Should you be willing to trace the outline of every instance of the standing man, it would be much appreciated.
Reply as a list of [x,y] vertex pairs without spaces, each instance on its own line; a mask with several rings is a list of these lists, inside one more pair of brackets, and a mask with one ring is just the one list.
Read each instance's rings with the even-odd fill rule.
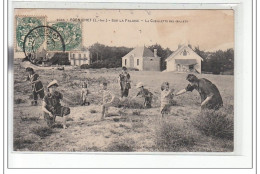
[[185,79],[189,81],[189,82],[188,86],[177,93],[176,96],[186,93],[187,91],[191,91],[191,92],[195,89],[198,91],[201,97],[201,109],[210,109],[217,110],[223,106],[223,103],[222,98],[217,87],[211,82],[208,80],[204,78],[198,79],[195,75],[191,74],[188,74],[187,78]]
[[121,90],[121,98],[126,97],[128,97],[129,91],[130,88],[131,90],[130,80],[130,76],[128,72],[127,73],[127,69],[126,67],[122,67],[122,71],[120,75],[119,76],[119,82]]
[[61,106],[60,102],[63,98],[63,95],[57,90],[58,84],[56,80],[51,81],[47,87],[49,91],[49,93],[44,97],[43,102],[42,109],[44,113],[44,117],[47,122],[47,125],[50,127],[54,124],[56,116],[64,117],[63,118],[63,128],[65,129],[67,128],[66,123],[67,117],[70,113],[70,109],[69,107]]
[[26,81],[30,81],[30,82],[32,86],[33,102],[32,100],[31,105],[35,106],[39,103],[37,103],[38,98],[38,94],[42,100],[44,97],[44,90],[42,82],[39,79],[39,75],[34,72],[33,68],[27,67],[26,70],[29,74],[27,77]]

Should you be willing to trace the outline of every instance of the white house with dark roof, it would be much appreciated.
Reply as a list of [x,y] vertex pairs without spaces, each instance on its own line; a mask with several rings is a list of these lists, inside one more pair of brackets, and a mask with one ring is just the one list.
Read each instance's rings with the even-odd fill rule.
[[157,56],[157,51],[155,48],[153,53],[151,50],[144,46],[141,47],[137,47],[135,48],[123,57],[122,58],[122,66],[124,66],[128,68],[135,68],[141,71],[160,71],[160,57]]
[[174,52],[165,60],[166,62],[166,71],[168,72],[172,71],[177,72],[194,72],[201,73],[201,61],[203,61],[203,60],[197,53],[193,51],[191,47],[186,45],[179,45],[178,49]]

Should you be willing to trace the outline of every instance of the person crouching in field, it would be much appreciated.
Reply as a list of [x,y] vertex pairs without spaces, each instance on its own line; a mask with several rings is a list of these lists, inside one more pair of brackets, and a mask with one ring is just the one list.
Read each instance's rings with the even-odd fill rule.
[[84,81],[82,85],[81,96],[81,103],[82,107],[84,105],[88,105],[91,104],[87,101],[87,97],[90,93],[87,87],[87,83],[85,82]]
[[42,100],[44,96],[44,90],[42,82],[39,79],[39,75],[34,72],[33,68],[27,67],[26,70],[29,74],[27,77],[26,81],[30,81],[31,85],[32,85],[32,89],[33,101],[31,103],[32,106],[36,106],[38,104],[37,102],[38,98],[38,94]]
[[174,90],[175,89],[169,89],[169,83],[167,82],[163,82],[161,86],[161,108],[160,106],[161,117],[164,117],[164,115],[169,113],[170,109],[170,107],[175,105],[177,103],[173,100],[174,92],[173,94]]
[[108,111],[108,108],[112,106],[116,107],[117,106],[118,106],[120,101],[119,98],[115,97],[115,96],[112,92],[107,89],[107,84],[108,83],[104,82],[102,84],[103,103],[102,105],[101,120],[105,120],[103,119],[105,118]]
[[127,71],[127,68],[126,67],[122,67],[122,72],[123,73],[119,74],[119,79],[118,79],[121,90],[121,98],[126,97],[128,97],[129,91],[131,89],[130,80],[130,75]]
[[55,122],[56,115],[57,116],[63,117],[63,128],[65,129],[67,128],[66,123],[67,117],[70,113],[70,109],[69,107],[61,106],[61,105],[60,101],[63,99],[63,95],[57,90],[58,84],[56,80],[53,80],[53,81],[49,83],[47,87],[49,92],[44,96],[42,108],[45,120],[46,120],[48,126],[51,127],[52,127]]
[[139,91],[138,92],[136,96],[134,98],[140,95],[144,98],[144,108],[149,108],[153,107],[151,106],[153,95],[149,90],[144,88],[143,84],[140,82],[139,82],[136,87]]
[[191,92],[195,89],[199,92],[201,99],[201,109],[210,109],[217,110],[223,106],[223,103],[222,98],[218,89],[213,83],[208,80],[204,78],[198,79],[195,75],[191,74],[188,74],[187,78],[185,79],[189,81],[189,82],[188,86],[177,93],[176,96],[180,95],[187,92],[187,91],[191,91]]

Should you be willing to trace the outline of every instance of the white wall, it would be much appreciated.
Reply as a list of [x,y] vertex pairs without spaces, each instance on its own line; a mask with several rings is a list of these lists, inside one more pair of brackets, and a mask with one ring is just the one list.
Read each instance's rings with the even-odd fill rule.
[[89,66],[90,62],[90,52],[88,51],[84,52],[70,52],[69,54],[69,58],[71,65],[75,65],[79,66],[83,64],[88,64]]
[[[175,58],[173,59],[170,59],[170,56],[168,61],[166,61],[166,71],[177,71],[177,64],[176,66],[175,61],[174,59],[196,59],[197,63],[194,67],[200,74],[201,72],[201,57],[196,54],[193,50],[188,47],[185,47],[182,51],[178,52],[178,54],[173,57]],[[186,49],[187,53],[187,54],[185,57],[182,53],[184,49]]]

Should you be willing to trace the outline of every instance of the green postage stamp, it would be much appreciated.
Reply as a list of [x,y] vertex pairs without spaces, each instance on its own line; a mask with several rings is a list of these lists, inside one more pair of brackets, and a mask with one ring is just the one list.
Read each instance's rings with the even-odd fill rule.
[[[49,26],[58,31],[61,35],[64,40],[66,51],[79,50],[81,49],[82,44],[82,36],[81,23],[79,22],[75,23],[69,22],[52,22],[54,23],[48,22],[48,26]],[[48,46],[47,45],[47,50],[52,51],[61,51],[62,46],[58,44],[52,47]]]
[[62,38],[63,39],[66,51],[80,50],[82,46],[82,26],[80,22],[46,22],[47,18],[42,16],[36,17],[37,16],[32,17],[26,16],[16,16],[16,52],[24,52],[22,51],[31,52],[36,51],[42,47],[48,51],[63,51],[63,42],[56,42],[55,38],[58,39]]
[[[42,16],[35,17],[29,16],[16,16],[16,40],[16,51],[18,52],[22,52],[23,50],[23,44],[26,36],[30,31],[36,27],[46,25],[46,17]],[[35,35],[36,31],[32,37],[27,39],[30,40],[31,40],[30,44],[32,41],[33,39],[32,40],[33,37],[36,38],[36,37],[39,38],[37,43],[35,43],[35,49],[39,48],[44,42],[45,38],[44,37],[44,30],[40,31],[42,32],[38,32]],[[40,33],[40,35],[36,35],[39,33]],[[30,47],[31,46],[27,47],[30,48]]]

